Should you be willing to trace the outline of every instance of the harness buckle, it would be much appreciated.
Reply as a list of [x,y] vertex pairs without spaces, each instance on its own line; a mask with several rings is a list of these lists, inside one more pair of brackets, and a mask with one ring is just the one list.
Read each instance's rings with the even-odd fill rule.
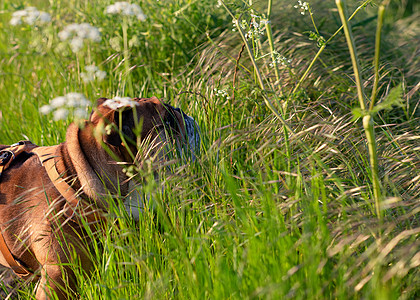
[[15,157],[15,156],[13,152],[9,150],[4,150],[0,151],[0,165],[6,165],[9,161],[11,157],[12,159],[12,161]]

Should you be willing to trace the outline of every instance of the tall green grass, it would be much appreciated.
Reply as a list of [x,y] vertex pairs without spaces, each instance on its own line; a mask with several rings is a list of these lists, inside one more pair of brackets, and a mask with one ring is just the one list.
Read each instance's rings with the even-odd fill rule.
[[[311,15],[301,15],[294,1],[226,1],[220,6],[209,1],[142,1],[140,5],[148,17],[145,22],[104,14],[109,1],[21,2],[0,1],[0,143],[8,144],[27,138],[40,145],[52,145],[64,141],[66,127],[74,119],[71,115],[65,121],[53,121],[51,115],[40,115],[39,108],[51,99],[69,92],[81,92],[91,100],[104,96],[159,96],[194,117],[201,126],[202,136],[201,153],[195,162],[174,165],[174,171],[155,182],[149,170],[142,170],[143,186],[146,207],[138,224],[127,216],[121,203],[110,199],[109,224],[90,253],[96,267],[88,275],[75,263],[81,299],[175,298],[184,299],[268,298],[319,299],[330,298],[415,299],[420,296],[419,201],[420,197],[419,50],[415,42],[419,37],[419,8],[415,1],[391,1],[385,8],[380,57],[374,65],[375,41],[378,9],[373,2],[347,1],[353,35],[364,89],[371,91],[375,83],[375,101],[379,107],[372,116],[378,165],[375,171],[380,182],[381,206],[376,203],[368,145],[360,116],[366,111],[355,110],[359,103],[351,60],[335,3],[326,1],[309,2]],[[64,26],[74,22],[87,22],[102,29],[102,42],[86,44],[82,52],[75,54],[57,36]],[[51,13],[53,22],[42,27],[10,26],[12,12],[30,5]],[[93,63],[108,73],[105,81],[85,84],[81,77],[84,67]],[[264,24],[263,35],[244,39],[255,14],[272,22]],[[31,299],[33,286],[18,285],[18,299]],[[271,65],[274,50],[292,62]],[[238,20],[236,28],[244,21],[242,31],[233,31],[232,20]]]

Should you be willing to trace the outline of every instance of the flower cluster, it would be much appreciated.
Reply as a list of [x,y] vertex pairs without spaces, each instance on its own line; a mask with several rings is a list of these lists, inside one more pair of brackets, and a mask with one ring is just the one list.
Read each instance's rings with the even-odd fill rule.
[[12,14],[12,18],[9,23],[13,26],[19,25],[23,23],[25,23],[29,25],[32,25],[38,23],[47,23],[51,21],[51,16],[47,13],[42,11],[38,11],[35,7],[27,7],[26,9],[17,11]]
[[116,15],[114,14],[119,14],[127,16],[136,16],[138,20],[142,21],[146,21],[146,16],[143,12],[139,5],[135,4],[131,4],[127,2],[117,2],[112,5],[108,6],[107,7],[104,13]]
[[[241,23],[239,23],[240,28],[244,30],[246,29],[248,25],[246,21],[244,20],[242,20]],[[236,31],[237,30],[236,27],[237,25],[236,24],[237,20],[235,19],[233,19],[232,22],[233,23],[233,27],[232,31]]]
[[221,97],[225,98],[229,100],[230,98],[230,97],[227,92],[226,90],[218,90],[216,87],[214,90],[216,98],[217,97]]
[[298,5],[295,5],[294,8],[299,9],[300,9],[300,13],[301,15],[305,15],[305,12],[309,10],[309,4],[307,2],[303,2],[299,0],[298,1]]
[[273,62],[269,64],[271,66],[269,67],[274,67],[274,65],[280,65],[285,66],[289,65],[292,61],[291,59],[287,59],[287,58],[276,51],[274,51],[272,55],[273,59]]
[[67,25],[63,31],[60,31],[58,35],[61,41],[71,40],[70,45],[73,52],[79,52],[83,47],[85,40],[90,40],[98,43],[101,39],[101,34],[97,28],[87,23],[78,24],[73,22],[73,24]]
[[112,99],[107,99],[103,104],[103,106],[105,106],[113,110],[116,110],[123,107],[134,107],[139,104],[138,103],[130,98],[128,97],[115,97]]
[[245,37],[248,39],[251,38],[258,39],[260,35],[264,35],[265,29],[265,25],[269,23],[271,21],[267,20],[263,20],[262,17],[255,15],[250,15],[252,16],[252,20],[250,24],[250,30],[246,33]]
[[[271,22],[267,20],[263,20],[261,16],[253,15],[251,15],[252,19],[249,25],[248,24],[244,19],[240,24],[239,22],[240,28],[246,31],[245,36],[247,40],[251,38],[254,39],[259,39],[259,37],[265,33],[265,25]],[[233,27],[232,31],[236,31],[236,20],[233,20]]]
[[86,72],[82,72],[80,75],[83,81],[83,82],[87,83],[91,82],[95,80],[100,81],[104,80],[107,74],[105,71],[99,70],[99,68],[98,67],[94,65],[89,65],[91,66],[86,66],[85,69]]
[[45,105],[40,108],[40,112],[45,115],[53,111],[53,118],[55,121],[62,120],[66,119],[69,113],[69,109],[72,109],[74,114],[78,118],[85,118],[87,115],[87,108],[91,103],[86,99],[84,95],[79,93],[69,93],[64,96],[57,97],[51,100],[49,105]]

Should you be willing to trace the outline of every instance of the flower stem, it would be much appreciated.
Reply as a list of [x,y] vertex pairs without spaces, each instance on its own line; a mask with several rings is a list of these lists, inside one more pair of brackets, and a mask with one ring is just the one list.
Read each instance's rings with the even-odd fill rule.
[[350,54],[354,72],[358,98],[361,110],[365,111],[366,107],[364,90],[360,70],[361,70],[352,33],[350,24],[348,23],[345,11],[344,12],[345,8],[343,4],[346,0],[336,0],[336,2],[340,16],[342,22],[347,43]]
[[377,216],[380,220],[382,218],[381,209],[381,201],[382,197],[381,192],[381,187],[378,172],[378,163],[376,142],[372,114],[366,111],[365,97],[362,80],[360,72],[360,67],[355,45],[351,30],[351,27],[347,20],[345,9],[345,0],[336,0],[336,3],[343,26],[352,62],[355,78],[358,96],[360,107],[363,112],[368,114],[363,117],[363,127],[365,132],[369,154],[369,159],[372,179],[373,191],[373,195],[375,203],[375,207]]
[[[265,26],[269,43],[272,61],[273,62],[276,80],[276,83],[279,83],[280,79],[280,77],[277,62],[275,58],[274,51],[275,51],[273,37],[271,27],[271,21],[270,23],[271,18],[272,4],[272,0],[268,0],[267,17],[266,23]],[[281,93],[282,95],[282,91],[280,91]]]
[[[305,72],[299,80],[297,84],[289,95],[289,97],[294,94],[295,94],[297,90],[298,90],[302,83],[306,78],[310,71],[322,52],[323,52],[327,44],[343,29],[343,24],[325,43],[325,44],[321,46],[314,58],[312,60]],[[348,21],[352,20],[357,13],[370,2],[373,0],[366,0],[358,7],[356,9],[353,13],[348,19]]]
[[382,220],[381,201],[382,197],[381,192],[381,186],[378,173],[378,166],[377,149],[374,128],[373,119],[371,115],[367,115],[363,117],[363,126],[365,131],[365,135],[366,135],[369,154],[370,168],[371,168],[373,189],[376,213],[378,218]]
[[380,52],[381,36],[381,32],[383,24],[384,13],[385,9],[384,5],[380,5],[378,11],[378,21],[376,33],[375,46],[374,68],[374,82],[372,90],[371,101],[370,105],[369,110],[373,110],[376,100],[377,93],[378,89],[379,77],[379,60]]
[[134,94],[131,77],[130,75],[129,54],[128,39],[128,35],[127,33],[128,29],[127,18],[123,16],[123,22],[122,26],[123,32],[124,54],[124,58],[125,74],[126,81],[128,85],[128,89],[129,95],[134,96]]

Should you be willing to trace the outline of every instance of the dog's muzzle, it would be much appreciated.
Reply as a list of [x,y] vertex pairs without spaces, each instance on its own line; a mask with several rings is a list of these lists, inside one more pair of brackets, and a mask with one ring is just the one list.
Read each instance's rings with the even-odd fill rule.
[[[178,148],[179,153],[183,154],[184,158],[191,158],[193,162],[199,153],[201,140],[200,136],[201,134],[199,126],[195,120],[191,117],[186,114],[180,109],[171,107],[171,109],[180,113],[183,119],[185,127],[186,138],[189,142],[183,147]],[[129,189],[130,191],[125,200],[124,199],[124,204],[127,212],[136,220],[138,220],[144,209],[143,203],[151,201],[151,194],[143,194],[134,180],[131,180]],[[173,119],[171,120],[167,120],[169,126],[175,126],[175,120]]]
[[201,140],[200,135],[201,134],[199,125],[197,123],[193,117],[189,116],[182,111],[182,110],[178,108],[173,109],[181,114],[184,121],[186,134],[187,136],[189,148],[190,148],[188,152],[191,152],[191,157],[194,161],[200,150],[200,144]]

